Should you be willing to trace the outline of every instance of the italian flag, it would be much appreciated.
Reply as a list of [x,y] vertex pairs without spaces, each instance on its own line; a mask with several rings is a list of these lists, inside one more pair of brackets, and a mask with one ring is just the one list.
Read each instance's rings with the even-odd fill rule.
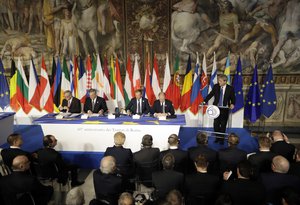
[[31,106],[30,106],[28,101],[29,97],[28,88],[28,82],[22,65],[21,62],[20,57],[18,60],[17,83],[17,100],[20,105],[25,113],[28,114],[31,110]]
[[128,55],[127,60],[126,73],[124,86],[125,92],[124,90],[124,95],[126,104],[128,104],[130,101],[132,97],[133,99],[134,95],[133,78],[131,64],[130,58]]

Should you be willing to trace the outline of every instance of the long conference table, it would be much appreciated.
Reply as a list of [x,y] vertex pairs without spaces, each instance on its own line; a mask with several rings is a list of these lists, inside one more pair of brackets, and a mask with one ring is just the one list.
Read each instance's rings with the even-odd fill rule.
[[175,118],[164,120],[159,120],[156,118],[149,116],[143,116],[139,119],[134,119],[129,116],[123,116],[113,119],[109,119],[105,116],[90,117],[87,119],[81,119],[81,115],[74,117],[68,117],[61,119],[57,119],[54,114],[48,114],[35,120],[34,123],[40,125],[45,136],[46,135],[51,134],[57,138],[58,142],[56,150],[67,152],[104,152],[106,148],[114,145],[113,135],[117,132],[123,132],[126,136],[124,147],[129,148],[134,152],[140,150],[142,138],[145,134],[150,134],[153,138],[153,146],[160,148],[160,150],[168,149],[168,137],[172,134],[179,134],[180,127],[186,124],[185,117],[184,115],[179,115]]

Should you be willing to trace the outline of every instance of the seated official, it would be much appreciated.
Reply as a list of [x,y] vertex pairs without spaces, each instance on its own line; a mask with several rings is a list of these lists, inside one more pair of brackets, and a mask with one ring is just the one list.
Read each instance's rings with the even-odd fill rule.
[[2,158],[4,163],[5,164],[11,169],[13,159],[17,156],[21,155],[25,155],[31,161],[32,161],[32,157],[31,157],[30,153],[27,152],[22,150],[21,147],[23,143],[23,140],[21,135],[19,134],[12,134],[8,136],[7,141],[10,146],[9,148],[6,148],[1,151]]
[[89,96],[91,97],[87,97],[84,106],[84,112],[88,114],[97,113],[101,115],[102,115],[107,112],[108,109],[106,103],[105,99],[101,97],[97,96],[97,91],[94,89],[90,89],[89,92]]
[[13,159],[12,164],[12,168],[13,172],[9,175],[1,177],[0,180],[0,194],[4,200],[4,204],[11,205],[16,205],[23,204],[21,205],[32,204],[29,193],[33,198],[35,204],[42,205],[47,205],[51,198],[53,193],[53,187],[47,186],[42,185],[36,177],[28,173],[28,171],[30,166],[30,162],[25,155],[19,155]]
[[124,148],[123,146],[125,142],[126,137],[124,133],[120,132],[118,132],[114,134],[114,146],[112,147],[108,147],[105,152],[104,155],[105,156],[112,156],[114,157],[116,161],[116,165],[118,169],[117,173],[120,174],[125,177],[129,177],[132,176],[133,172],[133,155],[131,149]]
[[[52,176],[54,175],[56,171],[58,175],[58,181],[63,184],[67,183],[68,175],[69,170],[71,173],[71,186],[73,187],[81,185],[85,182],[83,181],[78,181],[77,176],[78,178],[78,169],[76,165],[68,164],[64,161],[60,153],[53,148],[57,145],[57,139],[52,135],[47,135],[43,138],[43,142],[44,148],[37,151],[37,155],[38,161],[42,169],[43,174],[45,175]],[[56,170],[55,166],[56,166],[58,170]]]
[[70,90],[68,90],[64,92],[64,98],[61,105],[59,106],[59,110],[62,112],[77,113],[81,113],[81,104],[80,100],[72,96],[72,94]]
[[150,107],[147,99],[143,97],[142,96],[142,91],[140,90],[136,90],[135,93],[135,98],[132,98],[128,105],[127,105],[125,109],[128,115],[135,114],[140,114],[138,115],[147,114],[150,112]]
[[103,157],[100,163],[100,169],[94,171],[93,176],[94,187],[97,200],[104,200],[110,203],[107,204],[117,204],[118,198],[120,194],[124,191],[124,187],[123,185],[121,176],[115,174],[117,168],[116,165],[116,161],[114,157],[110,156],[105,156],[107,157]]
[[174,108],[171,101],[166,99],[165,97],[166,97],[164,92],[160,92],[159,95],[159,100],[156,100],[153,105],[152,110],[152,115],[153,113],[154,117],[165,116],[170,116],[175,114]]

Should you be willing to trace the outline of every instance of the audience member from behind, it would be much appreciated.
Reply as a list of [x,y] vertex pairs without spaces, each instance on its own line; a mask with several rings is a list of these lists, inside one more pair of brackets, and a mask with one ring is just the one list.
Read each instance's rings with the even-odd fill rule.
[[71,173],[71,186],[73,187],[81,185],[85,182],[83,181],[78,181],[78,167],[75,165],[66,163],[59,152],[54,149],[54,148],[57,144],[57,139],[52,135],[47,135],[43,138],[43,142],[44,148],[37,151],[38,161],[42,169],[43,175],[46,175],[47,177],[51,177],[55,176],[57,171],[56,168],[58,169],[58,181],[63,184],[67,183],[68,175],[69,170]]
[[271,173],[265,173],[261,174],[262,181],[266,189],[267,194],[266,195],[268,204],[269,203],[273,203],[271,204],[277,205],[281,204],[281,200],[280,195],[281,197],[282,189],[285,187],[292,187],[299,190],[300,184],[300,179],[299,177],[287,174],[289,169],[289,161],[283,157],[281,156],[277,156],[273,158],[271,167],[273,172]]
[[[225,193],[230,195],[235,205],[263,205],[265,200],[265,189],[262,183],[255,181],[253,181],[249,178],[251,178],[253,173],[251,164],[249,161],[245,160],[245,161],[240,162],[237,167],[237,179],[224,182],[223,187],[222,185],[221,193]],[[224,174],[224,180],[228,180],[228,174],[226,171]]]
[[[208,163],[206,159],[203,155],[199,155],[195,160],[195,165],[197,172],[197,173],[191,175],[187,175],[185,179],[185,194],[187,202],[187,204],[189,204],[194,205],[203,203],[206,204],[212,204],[214,199],[216,198],[216,196],[219,186],[219,177],[214,175],[208,174],[207,171]],[[201,201],[197,201],[199,196],[202,196]]]
[[300,149],[299,149],[296,154],[295,157],[295,162],[290,165],[289,174],[298,176],[299,178],[300,176]]
[[108,202],[112,204],[117,204],[118,198],[120,194],[124,191],[122,180],[120,176],[115,173],[116,171],[116,161],[114,157],[110,156],[105,156],[107,157],[103,157],[100,163],[100,169],[94,171],[93,176],[94,187],[96,195],[97,200],[103,200]]
[[135,203],[133,196],[129,193],[127,192],[125,192],[121,194],[118,201],[118,205],[134,205]]
[[116,165],[118,169],[118,171],[117,172],[126,178],[130,178],[133,174],[133,155],[131,149],[124,148],[123,146],[125,142],[126,138],[125,134],[121,132],[118,132],[114,134],[114,146],[112,147],[108,147],[105,152],[104,155],[105,156],[112,156],[114,157],[116,161]]
[[272,134],[272,137],[274,141],[270,149],[271,151],[277,155],[280,155],[286,158],[289,162],[293,162],[293,158],[295,153],[295,146],[289,143],[288,144],[288,139],[286,135],[279,130],[275,130]]
[[260,174],[258,173],[267,172],[271,172],[271,165],[273,157],[274,157],[277,155],[270,151],[271,143],[271,142],[270,138],[266,137],[261,137],[258,139],[259,145],[259,152],[249,156],[249,160],[254,167],[255,176],[257,176]]
[[77,187],[76,187],[72,189],[67,193],[66,200],[66,205],[83,205],[85,203],[85,199],[84,194],[81,188]]
[[142,139],[141,148],[141,150],[133,154],[133,158],[136,170],[136,174],[143,185],[150,186],[152,185],[152,173],[156,171],[158,171],[159,161],[160,151],[158,148],[154,148],[152,147],[153,143],[153,139],[151,135],[144,135]]
[[53,193],[53,188],[50,186],[45,186],[41,184],[35,176],[28,174],[28,170],[30,166],[30,162],[25,155],[19,155],[13,159],[12,166],[13,171],[10,175],[4,176],[0,178],[0,190],[2,197],[7,205],[28,204],[32,204],[29,194],[31,194],[36,204],[43,205],[47,205],[51,198]]
[[181,205],[185,204],[183,202],[183,197],[181,193],[177,190],[171,190],[167,195],[166,197],[166,201],[171,205]]
[[208,172],[211,173],[215,171],[215,169],[217,158],[217,152],[207,146],[208,144],[208,137],[206,134],[206,133],[201,132],[196,135],[197,146],[189,148],[188,151],[189,158],[190,164],[189,168],[191,171],[195,171],[194,161],[197,159],[199,155],[203,155],[208,162]]
[[300,195],[299,190],[299,188],[297,192],[297,189],[287,187],[287,188],[284,189],[282,193],[282,205],[299,205],[300,203]]
[[187,151],[186,151],[179,149],[179,145],[180,141],[178,136],[175,134],[171,134],[168,138],[169,149],[161,152],[160,157],[160,161],[166,154],[170,153],[174,156],[175,160],[174,170],[180,172],[185,173],[187,169],[188,154]]
[[215,205],[233,205],[232,199],[231,199],[230,195],[226,194],[222,194],[218,196],[216,200]]
[[22,155],[26,155],[31,162],[31,154],[21,149],[21,147],[23,144],[23,140],[21,135],[16,133],[8,136],[7,141],[10,147],[2,150],[1,153],[4,163],[10,168],[11,168],[13,159],[17,156]]
[[221,150],[219,152],[220,167],[221,173],[222,173],[229,170],[233,171],[235,177],[236,175],[235,171],[236,173],[237,164],[247,159],[247,153],[237,147],[239,143],[239,138],[235,133],[231,133],[228,137],[228,145],[229,147],[227,149]]
[[162,162],[163,166],[163,170],[161,171],[154,172],[152,175],[152,180],[153,184],[156,189],[156,191],[158,198],[164,198],[170,190],[176,189],[180,191],[182,191],[183,186],[184,176],[182,173],[174,171],[173,168],[174,168],[175,160],[174,156],[170,153],[168,153],[163,157]]

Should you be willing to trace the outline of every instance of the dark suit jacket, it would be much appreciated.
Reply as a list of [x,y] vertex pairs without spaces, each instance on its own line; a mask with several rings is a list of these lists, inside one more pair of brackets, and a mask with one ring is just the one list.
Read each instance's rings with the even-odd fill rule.
[[151,184],[152,177],[152,173],[156,171],[158,171],[159,163],[160,150],[157,148],[142,148],[140,151],[136,152],[133,154],[133,158],[136,170],[136,173],[139,178],[139,180],[144,181],[148,181],[148,183],[142,183],[145,184],[149,184],[151,187],[152,183]]
[[233,201],[233,205],[263,205],[265,201],[265,196],[266,192],[264,186],[260,182],[248,180],[249,179],[235,179],[234,181],[230,181],[230,180],[223,183],[221,191],[222,193],[226,193],[230,195]]
[[266,188],[266,192],[267,202],[270,202],[275,205],[280,205],[281,201],[282,189],[286,187],[292,187],[296,189],[297,190],[299,190],[300,184],[300,179],[299,177],[287,174],[280,173],[276,173],[272,172],[274,173],[263,173],[261,176],[262,182]]
[[120,194],[124,191],[124,189],[121,177],[114,174],[104,174],[98,169],[99,170],[94,171],[93,175],[94,187],[97,199],[103,199],[107,200],[113,204],[117,204],[118,199]]
[[[81,113],[81,104],[80,100],[74,97],[72,97],[72,100],[69,108],[69,112],[72,113]],[[62,103],[62,107],[68,106],[68,101],[65,99],[63,99]],[[66,110],[63,110],[63,112],[66,112]]]
[[171,170],[164,170],[162,171],[154,172],[152,175],[152,180],[153,184],[156,189],[157,195],[160,198],[164,198],[167,194],[170,191],[174,189],[181,191],[183,191],[184,176],[182,173]]
[[30,161],[31,161],[32,157],[31,157],[30,153],[27,152],[19,148],[5,148],[7,149],[3,149],[1,152],[2,157],[5,164],[10,168],[11,168],[13,159],[17,156],[23,155],[27,156]]
[[270,152],[261,152],[261,151],[251,155],[250,155],[248,159],[253,166],[254,168],[254,172],[255,176],[257,176],[261,173],[269,172],[273,171],[271,169],[272,159],[277,155],[273,153],[269,151]]
[[90,110],[94,113],[97,113],[102,109],[104,113],[108,110],[105,99],[101,97],[97,96],[95,105],[94,106],[94,110],[92,110],[92,101],[90,97],[86,98],[86,100],[84,106],[84,112],[87,113],[89,109]]
[[290,165],[289,171],[288,173],[292,175],[298,176],[300,179],[300,161],[292,163]]
[[[232,104],[234,105],[235,103],[235,97],[234,88],[231,86],[227,84],[226,87],[226,89],[223,98],[223,106],[228,106]],[[220,94],[220,88],[219,84],[215,84],[213,88],[209,94],[207,96],[204,101],[206,102],[204,103],[208,103],[209,100],[213,97],[214,97],[214,100],[213,105],[214,105],[218,106]]]
[[[170,113],[170,115],[174,115],[175,113],[174,108],[171,101],[166,99],[165,100],[165,113]],[[152,107],[152,114],[157,113],[163,113],[163,109],[159,100],[155,100],[155,101]]]
[[[126,111],[129,110],[132,114],[136,114],[137,108],[137,100],[136,98],[132,98],[128,105],[126,107]],[[142,98],[142,114],[147,114],[149,113],[151,108],[150,107],[147,99],[143,97]]]
[[195,159],[200,155],[203,155],[209,163],[208,167],[208,171],[209,173],[216,172],[217,162],[217,152],[214,150],[205,145],[197,145],[199,146],[192,147],[188,149],[188,153],[190,162],[189,168],[192,169],[189,171],[196,171],[194,163]]
[[131,149],[128,149],[121,146],[115,146],[111,147],[108,147],[105,152],[104,155],[105,156],[112,156],[114,157],[116,161],[116,165],[118,169],[117,173],[121,174],[121,175],[129,177],[132,176],[133,172],[133,155]]
[[232,172],[236,174],[236,172],[237,164],[242,161],[247,159],[247,153],[242,150],[241,150],[236,147],[229,147],[229,148],[221,150],[220,150],[218,155],[219,157],[220,165],[220,169],[221,173],[222,173],[227,170],[231,170]]
[[[197,172],[197,173],[191,175],[187,175],[185,179],[185,192],[187,199],[187,201],[193,202],[195,198],[200,196],[204,197],[204,204],[213,204],[213,199],[216,198],[217,193],[219,188],[219,177],[211,174]],[[191,203],[194,204],[196,203]]]
[[278,141],[273,143],[270,150],[274,153],[278,155],[280,155],[286,158],[289,162],[293,162],[294,161],[293,158],[295,151],[295,146],[291,144],[287,143],[284,141]]
[[35,204],[44,205],[46,205],[49,200],[50,200],[53,193],[53,188],[50,186],[45,186],[40,183],[37,178],[25,172],[14,172],[11,174],[0,178],[0,187],[1,195],[2,195],[5,202],[5,204],[13,205],[22,204],[22,205],[31,204],[29,198],[27,197],[23,197],[19,198],[20,194],[28,192],[32,195],[35,201]]
[[188,155],[187,151],[182,150],[178,149],[167,149],[169,150],[162,151],[160,155],[160,160],[161,170],[162,168],[162,163],[161,165],[162,159],[166,154],[171,153],[174,157],[175,158],[174,171],[177,171],[182,173],[186,173],[187,169]]

